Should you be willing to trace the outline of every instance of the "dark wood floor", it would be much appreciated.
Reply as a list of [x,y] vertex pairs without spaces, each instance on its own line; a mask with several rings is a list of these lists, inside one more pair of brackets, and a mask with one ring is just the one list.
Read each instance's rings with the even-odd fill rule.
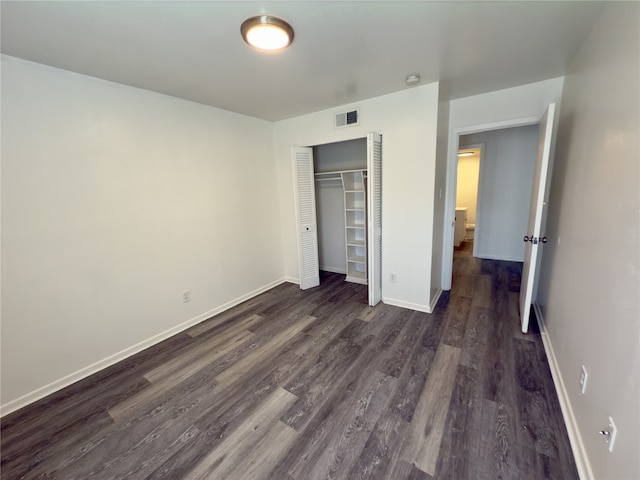
[[539,333],[519,334],[518,323],[519,264],[474,259],[467,244],[455,252],[453,290],[442,297],[434,314],[424,314],[381,304],[374,308],[366,307],[366,287],[343,282],[343,275],[323,274],[321,287],[302,292],[295,285],[284,284],[2,419],[1,478],[118,479],[271,479],[275,480],[352,479],[570,479],[578,477]]

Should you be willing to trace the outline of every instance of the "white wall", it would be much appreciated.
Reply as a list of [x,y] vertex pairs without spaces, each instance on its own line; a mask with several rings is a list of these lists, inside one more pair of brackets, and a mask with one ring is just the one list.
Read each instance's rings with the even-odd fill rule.
[[449,136],[450,102],[447,98],[447,92],[440,88],[439,95],[437,125],[436,164],[434,199],[433,238],[432,261],[430,301],[433,310],[442,292],[442,270],[443,266],[442,259],[443,238],[445,217],[447,164]]
[[[564,77],[556,78],[478,95],[452,100],[450,110],[450,130],[465,130],[480,126],[480,131],[513,126],[511,122],[523,119],[535,120],[540,118],[549,103],[556,103],[560,101]],[[456,143],[457,139],[451,137],[450,142]],[[470,130],[463,133],[472,133]]]
[[[552,240],[544,248],[537,302],[543,316],[556,373],[562,384],[560,392],[585,450],[595,479],[625,479],[640,478],[640,244],[640,112],[640,37],[639,32],[640,4],[634,3],[608,4],[575,58],[565,81],[546,234]],[[619,429],[614,451],[610,453],[598,431],[606,427],[610,415]],[[589,375],[586,394],[580,396],[578,382],[580,365],[586,365]]]
[[[333,129],[333,114],[342,110],[338,108],[277,122],[275,126],[281,212],[283,223],[283,244],[286,276],[294,281],[299,277],[294,208],[291,150],[291,145],[310,146],[362,137],[373,130],[383,135],[383,152],[382,213],[383,217],[382,248],[382,288],[384,301],[425,311],[429,309],[433,219],[433,210],[437,105],[438,99],[438,84],[429,84],[360,102],[360,125],[341,129]],[[397,282],[392,284],[388,281],[390,272],[397,273]]]
[[[12,58],[2,56],[2,401],[4,413],[115,361],[178,328],[283,278],[277,183],[273,154],[273,125],[265,121]],[[181,291],[191,290],[191,302],[183,305]]]
[[327,172],[343,170],[366,169],[367,165],[367,142],[366,138],[359,138],[354,140],[344,141],[314,146],[314,168],[315,172]]
[[339,273],[346,273],[346,243],[344,203],[344,191],[341,180],[332,180],[316,182],[316,202],[318,245],[319,266],[321,270]]
[[449,142],[446,184],[438,182],[435,189],[446,188],[446,202],[443,225],[444,237],[441,251],[433,254],[442,254],[442,285],[444,289],[451,289],[451,281],[453,246],[453,223],[455,212],[455,191],[458,136],[493,129],[526,125],[538,121],[549,103],[559,104],[562,90],[563,77],[557,78],[474,96],[452,100],[450,104]]
[[[527,229],[532,186],[537,150],[538,124],[519,127],[482,132],[460,136],[460,146],[483,143],[485,145],[481,165],[480,183],[478,187],[480,191],[480,200],[478,205],[480,222],[476,222],[475,241],[475,254],[480,258],[523,262],[525,246],[523,239]],[[464,158],[458,158],[458,171]]]
[[479,154],[471,156],[458,158],[456,197],[456,208],[467,207],[467,219],[466,223],[476,224],[476,212],[480,164],[480,159]]

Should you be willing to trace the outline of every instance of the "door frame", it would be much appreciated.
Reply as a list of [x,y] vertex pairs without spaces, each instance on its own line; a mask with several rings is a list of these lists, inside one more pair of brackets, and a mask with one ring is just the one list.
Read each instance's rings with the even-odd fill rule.
[[542,119],[541,115],[537,115],[515,119],[468,126],[450,130],[447,163],[445,198],[445,208],[443,224],[442,273],[442,290],[451,290],[452,282],[453,265],[455,212],[457,181],[457,157],[461,136],[469,134],[536,124]]

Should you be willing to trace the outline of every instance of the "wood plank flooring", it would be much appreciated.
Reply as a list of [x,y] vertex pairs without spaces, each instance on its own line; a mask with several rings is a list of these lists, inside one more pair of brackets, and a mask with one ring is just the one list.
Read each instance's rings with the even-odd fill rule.
[[453,289],[443,295],[433,315],[380,304],[373,308],[366,306],[366,287],[344,282],[341,275],[322,273],[322,286],[303,292],[295,285],[286,283],[2,419],[1,426],[1,479],[194,479],[249,480],[382,479],[400,480],[453,479],[574,479],[578,477],[539,333],[521,334],[518,327],[518,295],[521,266],[515,263],[473,259],[469,243],[455,251]]

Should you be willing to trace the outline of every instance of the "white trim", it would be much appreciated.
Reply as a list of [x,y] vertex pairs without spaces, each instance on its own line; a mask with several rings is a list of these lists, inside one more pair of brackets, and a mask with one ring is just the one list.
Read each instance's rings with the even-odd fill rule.
[[288,281],[286,278],[281,278],[215,308],[138,343],[134,345],[63,377],[7,403],[0,406],[0,417],[4,416],[28,405],[68,386],[133,355],[220,313],[233,307],[268,290]]
[[428,313],[433,313],[429,305],[416,304],[409,302],[407,302],[400,300],[389,298],[383,296],[382,301],[384,304],[396,306],[413,310]]
[[439,288],[435,295],[432,299],[430,305],[430,312],[428,313],[432,313],[435,309],[440,297],[443,292],[443,288]]
[[541,115],[534,115],[516,119],[500,121],[464,127],[457,129],[458,132],[464,135],[508,128],[515,128],[539,123],[541,119]]
[[545,326],[545,323],[539,306],[535,301],[533,304],[535,314],[539,324],[542,340],[560,405],[580,479],[585,480],[590,480],[594,478],[584,444],[581,437],[576,419],[572,409],[571,405],[552,344]]
[[299,279],[298,278],[290,277],[284,277],[284,282],[292,283],[295,284],[299,285],[300,283]]

